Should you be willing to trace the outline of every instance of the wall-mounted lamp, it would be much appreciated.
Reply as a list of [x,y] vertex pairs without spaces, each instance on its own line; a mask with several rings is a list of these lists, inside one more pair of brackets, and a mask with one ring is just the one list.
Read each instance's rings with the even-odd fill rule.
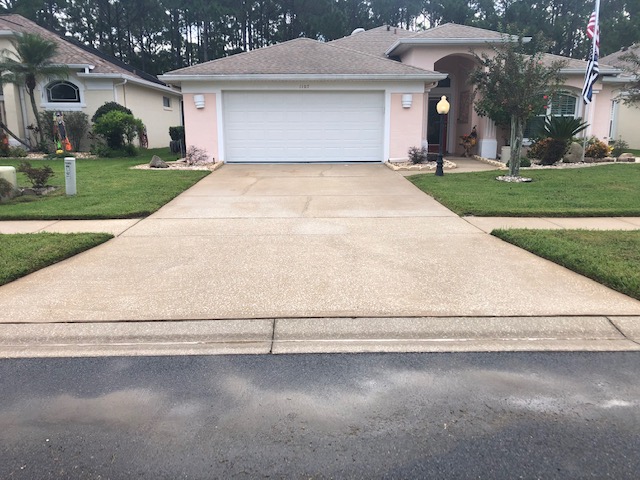
[[198,94],[193,96],[195,106],[197,109],[201,109],[205,108],[205,99],[204,95],[200,94]]
[[410,108],[412,105],[412,94],[403,94],[402,97],[402,107],[406,109]]

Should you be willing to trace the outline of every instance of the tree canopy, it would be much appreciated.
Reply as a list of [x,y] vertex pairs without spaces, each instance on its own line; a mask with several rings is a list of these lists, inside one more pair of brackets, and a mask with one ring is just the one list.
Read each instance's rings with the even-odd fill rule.
[[[72,36],[79,41],[112,55],[136,68],[155,74],[302,36],[330,40],[345,36],[358,27],[369,28],[385,24],[414,29],[426,28],[449,22],[480,27],[507,33],[521,33],[531,36],[540,33],[551,42],[547,52],[585,59],[588,53],[589,44],[583,31],[595,3],[578,0],[270,0],[0,0],[0,12],[21,14],[58,33]],[[609,0],[601,12],[601,51],[604,56],[640,40],[640,2],[636,0]]]
[[557,90],[562,81],[559,71],[565,65],[560,61],[545,63],[542,52],[527,53],[521,40],[500,44],[492,47],[492,56],[485,53],[476,56],[478,64],[469,77],[469,81],[474,87],[476,98],[474,105],[476,112],[482,116],[488,116],[499,124],[505,124],[509,121],[511,140],[510,176],[519,176],[521,150],[526,122],[545,108],[549,101],[549,97]]

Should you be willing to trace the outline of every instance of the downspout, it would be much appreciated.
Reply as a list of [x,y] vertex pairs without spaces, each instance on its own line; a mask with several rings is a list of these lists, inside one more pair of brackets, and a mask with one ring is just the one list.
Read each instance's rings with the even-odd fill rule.
[[28,143],[31,144],[28,127],[29,123],[28,116],[26,108],[26,104],[23,87],[19,86],[18,87],[20,104],[21,108],[23,124],[23,134]]
[[127,107],[126,106],[126,91],[124,86],[128,83],[128,79],[124,79],[122,83],[114,84],[113,90],[114,92],[114,101],[119,104],[118,100],[117,87],[122,86],[123,88],[123,99],[124,101],[123,106]]

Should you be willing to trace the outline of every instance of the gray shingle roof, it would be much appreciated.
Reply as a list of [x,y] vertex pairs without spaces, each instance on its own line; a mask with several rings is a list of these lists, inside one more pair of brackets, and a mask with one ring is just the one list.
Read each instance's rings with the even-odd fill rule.
[[417,33],[412,36],[412,38],[449,39],[494,39],[498,40],[504,38],[506,35],[495,31],[474,27],[452,23],[446,23]]
[[407,65],[391,60],[306,38],[299,38],[290,41],[180,69],[165,74],[163,78],[180,75],[223,75],[227,76],[238,75],[395,75],[399,76],[414,75],[436,75],[436,73]]
[[61,64],[87,64],[96,66],[90,73],[122,74],[139,77],[143,79],[149,80],[148,75],[142,76],[113,63],[76,45],[57,34],[48,30],[21,16],[16,14],[7,14],[5,15],[0,15],[0,31],[9,31],[19,33],[27,33],[36,34],[55,43],[58,47],[53,62]]
[[[568,70],[583,74],[586,70],[588,63],[587,61],[551,54],[545,54],[542,56],[542,60],[546,65],[550,65],[555,61],[563,61],[565,65],[562,70],[564,71]],[[601,59],[598,63],[601,74],[614,73],[619,73],[618,69],[607,62],[602,61],[605,59]]]
[[632,52],[640,56],[640,45],[635,44],[630,46],[606,56],[601,58],[601,62],[604,62],[622,69],[628,68],[632,68],[632,65],[627,61],[621,58],[622,57]]
[[329,44],[347,48],[376,56],[385,57],[385,53],[388,48],[395,43],[398,38],[405,38],[414,36],[416,32],[388,26],[382,26],[351,35],[328,42]]

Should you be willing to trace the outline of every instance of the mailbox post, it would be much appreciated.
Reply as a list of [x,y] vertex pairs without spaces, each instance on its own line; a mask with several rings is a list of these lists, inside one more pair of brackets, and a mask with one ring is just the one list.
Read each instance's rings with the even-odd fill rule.
[[77,194],[76,186],[76,159],[73,157],[65,157],[64,160],[65,176],[66,196],[72,196]]

